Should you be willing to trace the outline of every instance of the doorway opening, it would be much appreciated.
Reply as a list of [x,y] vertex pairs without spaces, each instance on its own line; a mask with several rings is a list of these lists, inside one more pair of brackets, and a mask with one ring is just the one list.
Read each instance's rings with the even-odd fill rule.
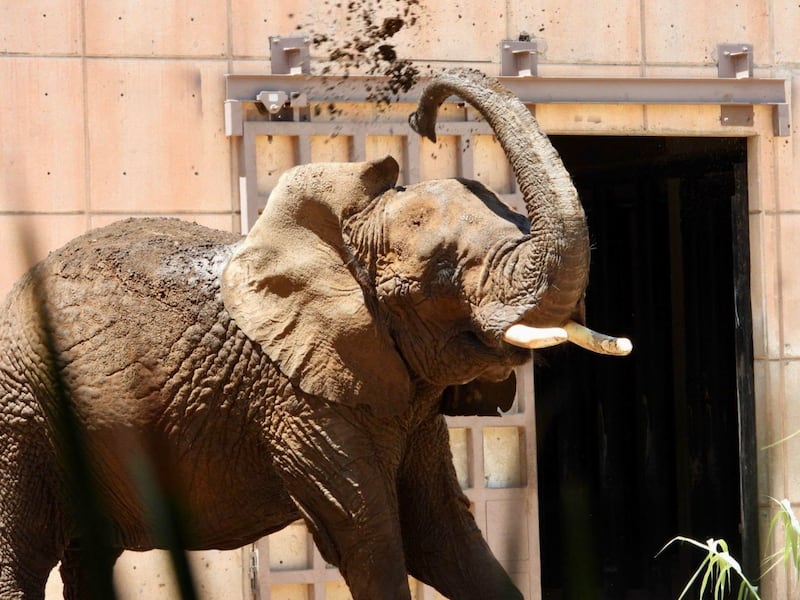
[[748,274],[749,243],[746,226],[746,140],[737,138],[601,137],[553,136],[553,141],[574,179],[586,211],[593,248],[586,321],[595,329],[632,337],[635,352],[628,358],[599,357],[567,345],[542,352],[535,368],[542,583],[544,598],[675,599],[703,557],[694,549],[675,546],[656,556],[667,541],[680,534],[698,539],[725,538],[736,558],[752,551],[741,541],[758,525],[750,509],[755,491],[746,480],[754,471],[755,457],[741,450],[749,441],[747,408],[752,402],[752,349]]

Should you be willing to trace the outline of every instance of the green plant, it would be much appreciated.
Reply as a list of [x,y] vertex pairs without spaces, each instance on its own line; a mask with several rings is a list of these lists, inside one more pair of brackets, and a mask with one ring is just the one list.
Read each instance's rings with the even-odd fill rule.
[[[699,597],[702,598],[706,590],[713,586],[713,596],[715,600],[723,598],[724,593],[731,588],[732,571],[741,581],[736,600],[759,599],[758,588],[745,577],[738,562],[729,554],[727,543],[723,540],[710,539],[705,543],[683,536],[677,536],[666,544],[659,554],[675,542],[689,543],[705,551],[706,555],[702,562],[680,594],[679,600],[683,599],[699,576],[703,575]],[[764,575],[782,564],[789,564],[797,575],[800,575],[800,521],[794,512],[788,499],[780,500],[769,498],[779,506],[779,510],[771,520],[768,537],[768,546],[779,527],[784,533],[783,547],[763,559]]]
[[[676,542],[688,543],[706,551],[706,556],[681,593],[678,600],[683,599],[692,585],[703,572],[703,577],[699,597],[702,598],[709,584],[714,584],[713,594],[715,600],[721,599],[726,590],[730,588],[731,571],[737,574],[741,580],[737,600],[745,600],[752,598],[759,600],[758,588],[745,577],[738,562],[729,554],[727,543],[723,540],[710,539],[705,543],[683,536],[677,536],[668,542],[658,554],[662,552],[669,546]],[[763,570],[762,577],[781,564],[789,564],[793,569],[796,576],[800,576],[800,521],[794,512],[789,499],[778,500],[771,497],[769,498],[779,506],[779,510],[771,520],[767,541],[768,546],[779,525],[784,533],[783,547],[762,560]],[[800,435],[799,430],[761,449],[765,450],[770,449]]]
[[727,543],[723,540],[708,539],[705,544],[699,541],[683,536],[676,536],[663,547],[659,554],[675,542],[682,542],[691,544],[705,551],[707,554],[682,591],[678,600],[682,600],[696,580],[702,575],[699,598],[703,597],[707,589],[712,590],[713,585],[713,599],[720,600],[725,597],[726,592],[731,589],[733,574],[736,574],[741,581],[738,592],[737,600],[746,600],[750,598],[757,600],[761,600],[757,588],[744,576],[740,564],[729,553]]
[[783,547],[764,559],[765,574],[781,564],[791,564],[796,574],[800,575],[800,522],[794,512],[788,499],[779,500],[770,498],[781,508],[771,520],[768,537],[768,545],[778,525],[782,527],[784,534],[784,540]]

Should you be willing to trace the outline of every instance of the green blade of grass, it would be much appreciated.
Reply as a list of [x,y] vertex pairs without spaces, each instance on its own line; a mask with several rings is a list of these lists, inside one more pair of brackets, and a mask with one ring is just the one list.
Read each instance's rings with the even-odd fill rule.
[[743,600],[751,596],[755,600],[761,600],[757,588],[744,576],[739,562],[730,555],[727,543],[723,540],[708,539],[705,544],[694,539],[683,536],[676,536],[665,545],[657,555],[662,553],[669,546],[677,542],[687,543],[703,550],[706,554],[698,568],[691,577],[679,596],[679,600],[683,599],[699,576],[703,575],[700,588],[699,598],[702,599],[710,583],[713,582],[713,596],[715,600],[721,600],[731,587],[731,570],[740,578],[741,582],[738,597]]

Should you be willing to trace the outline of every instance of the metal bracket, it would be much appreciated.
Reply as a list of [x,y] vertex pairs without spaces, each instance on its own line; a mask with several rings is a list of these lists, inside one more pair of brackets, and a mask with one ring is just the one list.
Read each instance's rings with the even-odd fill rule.
[[720,123],[724,126],[752,126],[754,123],[754,110],[753,105],[736,105],[724,104],[720,106]]
[[258,580],[259,574],[259,559],[258,548],[256,544],[252,544],[250,547],[250,552],[248,570],[248,576],[251,590],[251,597],[255,600],[260,600],[260,588]]
[[717,46],[718,68],[718,77],[742,79],[753,77],[753,44],[741,43],[743,44],[720,44]]
[[780,103],[773,106],[773,130],[776,136],[790,136],[790,107],[788,103]]
[[[717,46],[718,70],[718,78],[753,79],[753,45],[745,43],[737,44],[721,44]],[[724,126],[752,126],[754,118],[753,105],[739,105],[721,104],[720,109],[720,123]]]
[[279,74],[298,75],[310,73],[310,39],[306,36],[288,37],[270,36],[270,58],[272,74]]
[[224,114],[225,132],[226,136],[243,136],[243,125],[244,117],[243,102],[236,99],[226,99],[224,106]]
[[536,40],[504,40],[500,43],[501,65],[501,76],[506,76],[535,77],[538,73],[538,46]]

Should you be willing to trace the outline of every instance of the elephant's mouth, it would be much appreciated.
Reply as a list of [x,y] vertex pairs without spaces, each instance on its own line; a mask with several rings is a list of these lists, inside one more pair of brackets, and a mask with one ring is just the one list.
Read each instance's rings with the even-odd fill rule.
[[529,349],[535,349],[548,347],[560,344],[568,341],[593,352],[606,355],[624,356],[632,352],[632,342],[627,338],[610,336],[596,332],[570,319],[560,327],[533,327],[520,322],[514,324],[507,328],[501,337],[504,341],[514,346]]

